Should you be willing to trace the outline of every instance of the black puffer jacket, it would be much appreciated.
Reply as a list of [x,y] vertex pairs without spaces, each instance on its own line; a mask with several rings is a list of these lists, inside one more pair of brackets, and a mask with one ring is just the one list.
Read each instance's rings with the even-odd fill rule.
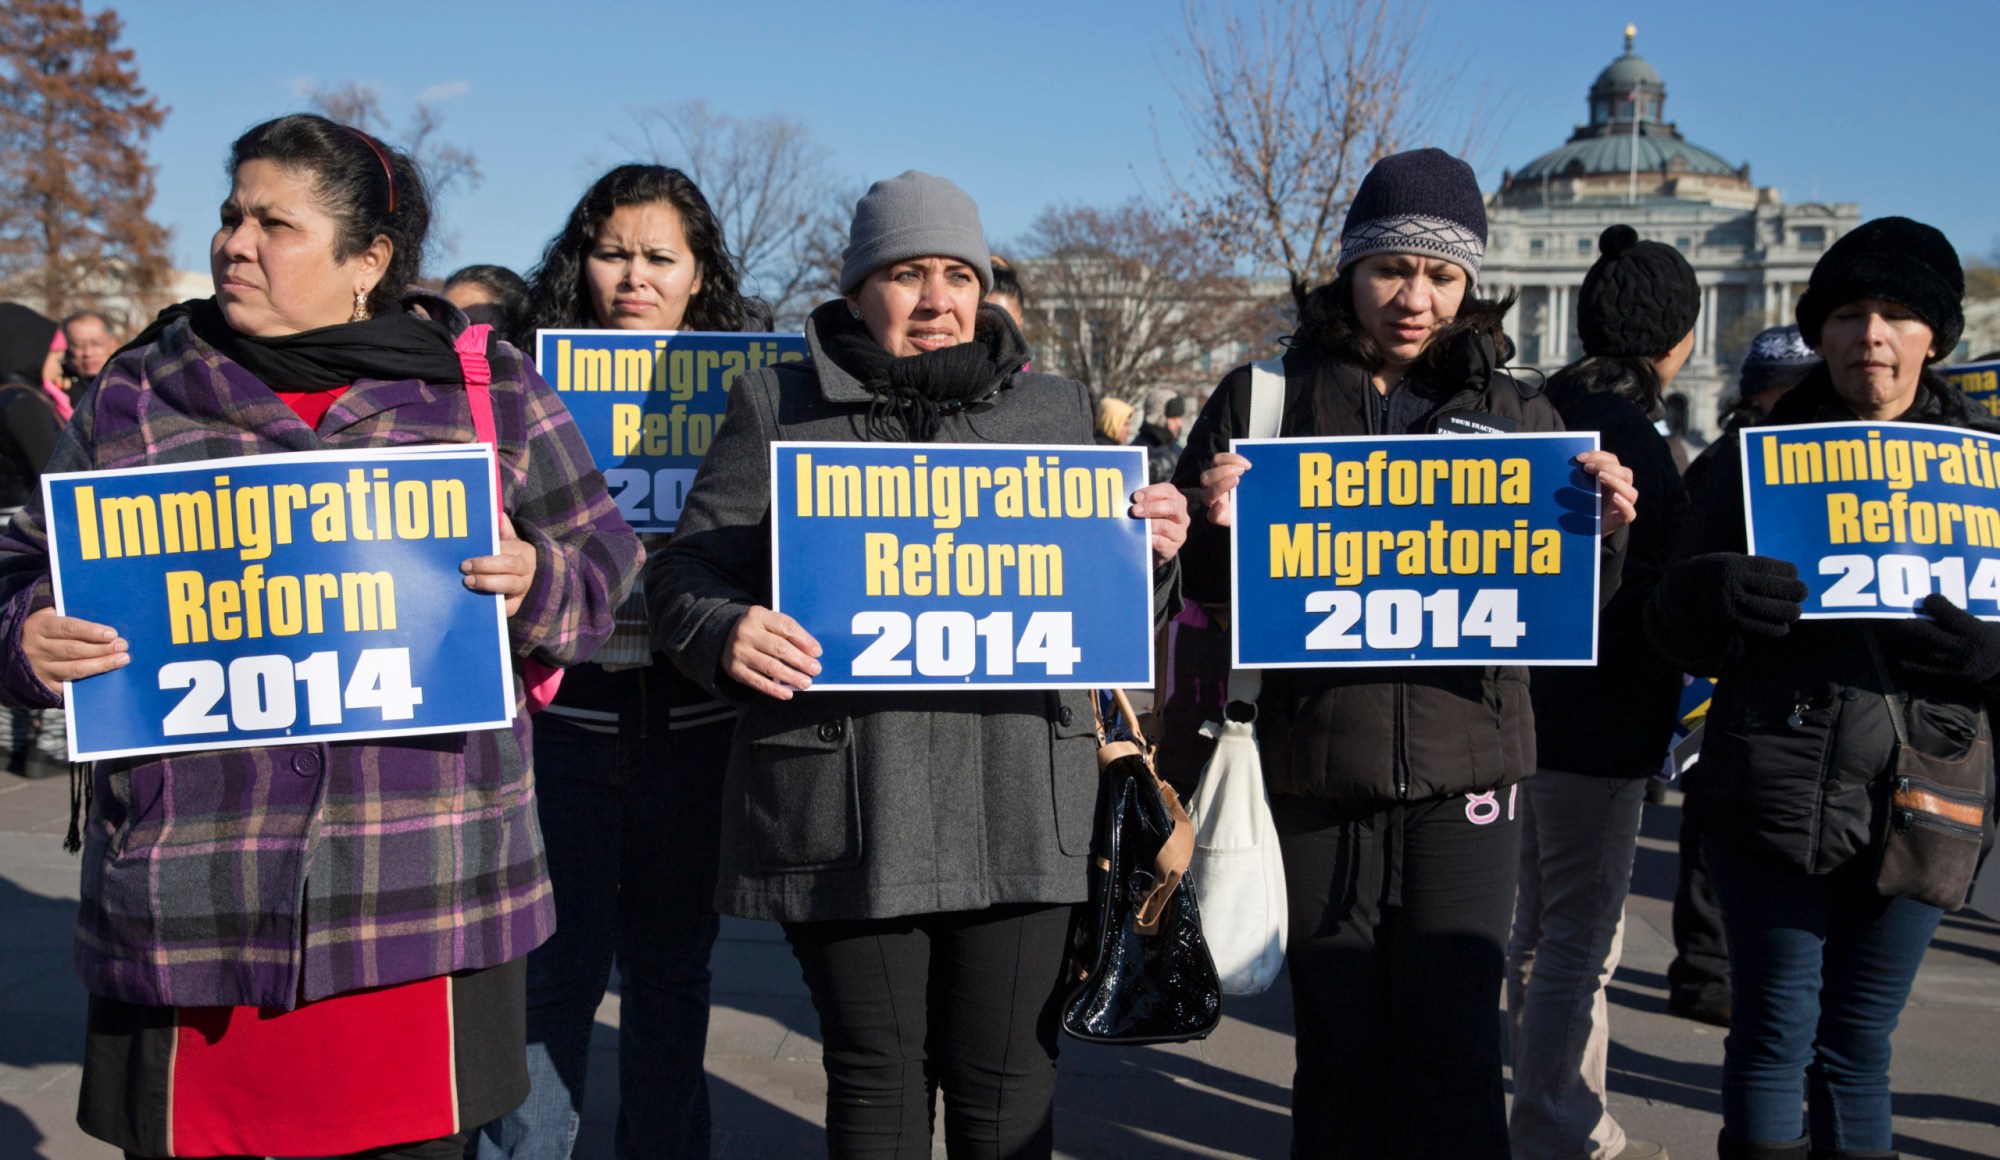
[[[1944,758],[1960,756],[1988,729],[1984,701],[1988,691],[1970,682],[1921,677],[1900,668],[1892,622],[1800,620],[1778,639],[1744,635],[1710,614],[1694,568],[1679,563],[1669,568],[1646,608],[1647,629],[1659,650],[1691,672],[1716,676],[1717,688],[1707,720],[1701,759],[1687,776],[1687,792],[1708,804],[1718,830],[1767,846],[1810,873],[1827,873],[1872,845],[1896,739],[1881,680],[1863,634],[1872,626],[1899,692],[1910,695],[1910,743],[1921,752]],[[1678,559],[1746,549],[1739,434],[1731,432],[1702,471],[1688,475],[1695,527]],[[1765,424],[1782,425],[1855,420],[1821,367],[1781,400]],[[1899,421],[1994,431],[2000,428],[1970,412],[1962,396],[1928,371],[1915,404]]]
[[[1347,802],[1390,804],[1493,789],[1523,780],[1535,769],[1535,729],[1524,667],[1409,667],[1265,670],[1256,731],[1269,790]],[[1286,387],[1281,436],[1294,437],[1433,433],[1446,415],[1483,413],[1509,420],[1522,432],[1563,430],[1561,419],[1536,385],[1520,383],[1499,367],[1506,342],[1499,332],[1499,311],[1464,315],[1433,342],[1428,358],[1384,398],[1361,367],[1298,348],[1284,356]],[[1244,366],[1225,376],[1198,418],[1175,475],[1176,486],[1198,497],[1200,473],[1249,426],[1250,370]],[[1209,524],[1197,501],[1190,537],[1181,554],[1185,594],[1209,605],[1229,603],[1228,530]],[[1602,590],[1606,599],[1615,591],[1626,537],[1623,531],[1607,539]]]
[[1539,767],[1579,774],[1620,778],[1644,777],[1659,773],[1672,738],[1682,687],[1681,670],[1658,653],[1647,640],[1643,625],[1643,608],[1687,528],[1689,500],[1667,443],[1637,404],[1613,391],[1592,390],[1559,373],[1549,383],[1548,396],[1570,431],[1598,431],[1601,445],[1635,473],[1638,519],[1633,523],[1619,591],[1606,605],[1600,620],[1598,665],[1537,668],[1532,674]]

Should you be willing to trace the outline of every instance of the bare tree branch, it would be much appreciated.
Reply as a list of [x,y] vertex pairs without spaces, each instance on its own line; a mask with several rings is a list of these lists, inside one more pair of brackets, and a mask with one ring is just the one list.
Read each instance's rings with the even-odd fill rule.
[[1230,272],[1228,260],[1196,231],[1137,199],[1113,208],[1052,207],[1041,212],[1020,244],[1027,256],[1020,264],[1028,295],[1028,331],[1041,357],[1057,372],[1082,380],[1096,392],[1138,402],[1151,387],[1168,386],[1189,389],[1213,384],[1214,370],[1203,358],[1219,351],[1225,363],[1240,357],[1239,344],[1260,344],[1274,329],[1270,312],[1252,299],[1246,282]]
[[[382,139],[399,144],[415,160],[428,187],[434,207],[454,191],[476,189],[483,179],[475,154],[467,148],[442,140],[439,135],[445,117],[435,104],[418,100],[401,132],[395,131],[384,111],[380,92],[372,86],[353,82],[342,85],[316,88],[308,98],[311,105],[328,118],[360,129]],[[439,235],[438,242],[446,251],[455,248],[448,236]]]
[[[1161,156],[1172,183],[1172,200],[1187,225],[1218,247],[1227,260],[1287,274],[1297,286],[1315,286],[1331,278],[1337,263],[1340,227],[1362,177],[1382,156],[1428,142],[1445,129],[1451,70],[1428,69],[1423,62],[1424,9],[1381,0],[1262,0],[1249,20],[1214,0],[1188,0],[1182,15],[1186,36],[1175,86],[1194,145],[1194,159],[1182,170]],[[1482,114],[1467,121],[1460,154],[1474,148],[1485,127]]]
[[814,141],[806,125],[779,115],[743,118],[713,111],[699,100],[635,111],[639,140],[624,144],[655,163],[676,166],[691,176],[723,222],[726,237],[745,274],[745,291],[763,297],[782,325],[799,326],[812,307],[835,292],[839,257],[855,196],[844,189],[830,168],[831,151]]

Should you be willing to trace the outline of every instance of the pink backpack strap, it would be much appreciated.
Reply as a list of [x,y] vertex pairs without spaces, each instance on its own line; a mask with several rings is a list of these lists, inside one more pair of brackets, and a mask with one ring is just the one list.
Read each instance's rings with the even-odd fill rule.
[[503,516],[502,481],[497,457],[498,447],[497,427],[491,396],[491,367],[485,353],[492,326],[482,323],[469,326],[457,338],[454,345],[459,359],[469,400],[476,442],[485,442],[495,447],[495,498]]
[[[454,344],[461,366],[469,401],[476,441],[490,444],[495,450],[494,496],[501,518],[506,518],[503,499],[503,479],[499,465],[497,427],[491,392],[491,367],[485,353],[491,328],[490,324],[474,324],[460,334]],[[562,680],[563,670],[534,661],[523,661],[523,677],[527,709],[532,713],[541,711],[553,700]]]

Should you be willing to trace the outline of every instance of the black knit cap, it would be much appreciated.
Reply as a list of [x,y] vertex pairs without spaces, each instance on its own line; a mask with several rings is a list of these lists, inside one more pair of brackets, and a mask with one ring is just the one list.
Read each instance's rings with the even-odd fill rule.
[[1950,354],[1956,347],[1964,326],[1962,302],[1964,279],[1959,257],[1945,235],[1931,226],[1903,217],[1885,217],[1866,222],[1835,241],[1813,268],[1806,291],[1797,304],[1796,318],[1806,343],[1816,349],[1820,346],[1823,323],[1836,308],[1863,298],[1882,299],[1907,308],[1928,324],[1934,333],[1934,354],[1927,363]]
[[1585,353],[1590,356],[1658,358],[1673,349],[1691,330],[1698,315],[1701,295],[1693,269],[1676,248],[1659,242],[1642,240],[1631,226],[1617,223],[1604,230],[1599,239],[1600,256],[1585,276],[1577,299],[1578,327]]
[[1461,266],[1476,281],[1487,242],[1488,226],[1484,202],[1474,170],[1465,162],[1437,148],[1424,148],[1390,155],[1379,160],[1364,178],[1344,218],[1338,267],[1341,271],[1370,254],[1399,253],[1445,259]]

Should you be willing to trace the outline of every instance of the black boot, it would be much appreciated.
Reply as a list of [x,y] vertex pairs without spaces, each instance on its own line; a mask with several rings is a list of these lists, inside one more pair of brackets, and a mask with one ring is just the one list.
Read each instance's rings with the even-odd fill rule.
[[1718,1160],[1812,1160],[1809,1137],[1803,1136],[1793,1141],[1782,1143],[1749,1143],[1733,1140],[1725,1134],[1718,1134],[1717,1151]]

